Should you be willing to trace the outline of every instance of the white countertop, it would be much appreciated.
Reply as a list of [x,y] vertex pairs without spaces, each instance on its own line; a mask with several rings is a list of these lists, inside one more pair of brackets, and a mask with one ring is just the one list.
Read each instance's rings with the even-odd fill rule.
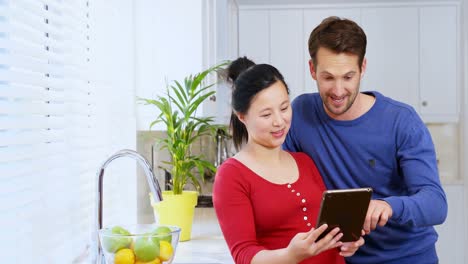
[[[191,240],[188,241],[180,242],[177,247],[173,264],[234,264],[233,260],[223,237],[213,208],[195,208],[194,222],[192,228]],[[91,256],[87,250],[83,254],[76,259],[72,264],[80,264],[91,263]]]
[[234,262],[230,254],[229,250],[223,237],[217,220],[213,208],[195,208],[195,212],[191,238],[189,241],[179,242],[174,259],[173,264],[187,264],[191,263],[202,264],[216,264],[220,263],[225,264],[233,264]]

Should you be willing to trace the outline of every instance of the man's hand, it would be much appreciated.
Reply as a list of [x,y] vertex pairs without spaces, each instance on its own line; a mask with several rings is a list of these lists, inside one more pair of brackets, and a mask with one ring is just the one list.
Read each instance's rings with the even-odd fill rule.
[[382,200],[371,200],[368,209],[363,228],[367,235],[368,234],[377,227],[377,223],[380,226],[384,226],[392,215],[393,211],[390,205],[386,202]]

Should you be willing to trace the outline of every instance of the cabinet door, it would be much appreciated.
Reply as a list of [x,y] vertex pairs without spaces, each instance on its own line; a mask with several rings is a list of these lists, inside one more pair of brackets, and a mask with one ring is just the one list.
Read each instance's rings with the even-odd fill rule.
[[361,91],[370,90],[374,90],[382,92],[383,94],[396,100],[404,102],[412,106],[417,110],[419,105],[419,79],[418,72],[419,62],[418,29],[418,9],[413,7],[398,7],[394,8],[362,8],[362,25],[367,37],[367,70],[361,86]]
[[310,34],[316,26],[318,26],[322,21],[324,19],[330,16],[338,16],[338,17],[350,19],[354,21],[359,24],[360,22],[360,8],[342,8],[340,9],[305,9],[304,12],[303,40],[304,58],[303,62],[304,70],[304,93],[316,92],[318,91],[316,83],[312,78],[310,73],[308,61],[310,60],[310,57],[308,49],[308,41]]
[[239,10],[239,56],[246,56],[251,59],[256,63],[270,63],[270,51],[269,20],[269,10]]
[[302,41],[302,10],[291,9],[270,10],[270,63],[278,69],[283,75],[290,90],[290,99],[294,98],[303,91],[303,80],[304,76],[303,73],[304,69],[303,66],[305,62],[303,49],[307,46]]
[[420,106],[421,113],[426,120],[435,121],[454,119],[451,121],[456,121],[457,111],[457,15],[456,8],[452,6],[438,7],[422,7],[420,10],[420,53],[421,107]]

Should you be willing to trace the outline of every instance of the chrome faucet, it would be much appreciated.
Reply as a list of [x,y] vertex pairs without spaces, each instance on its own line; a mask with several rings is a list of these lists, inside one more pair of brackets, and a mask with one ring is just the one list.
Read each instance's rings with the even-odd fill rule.
[[97,248],[95,252],[97,258],[95,263],[101,263],[104,258],[100,248],[100,244],[98,235],[98,231],[102,228],[102,214],[103,192],[103,181],[104,173],[105,169],[110,162],[120,157],[130,157],[134,159],[143,167],[147,180],[149,186],[154,198],[156,202],[162,201],[162,195],[160,187],[157,179],[156,179],[150,164],[145,158],[135,151],[127,149],[124,149],[117,152],[106,160],[101,166],[97,174],[98,181],[97,185],[96,206],[96,212],[97,220],[95,224],[95,236]]

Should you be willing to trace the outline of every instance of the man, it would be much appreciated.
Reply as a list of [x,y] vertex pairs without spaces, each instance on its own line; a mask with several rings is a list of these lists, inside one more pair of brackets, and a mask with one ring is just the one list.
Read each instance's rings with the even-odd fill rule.
[[363,228],[366,232],[365,243],[352,257],[347,258],[348,263],[376,263],[397,264],[438,263],[438,258],[435,249],[435,243],[438,236],[433,227],[445,220],[447,213],[446,197],[440,183],[433,143],[428,130],[413,108],[405,104],[393,100],[377,92],[360,92],[360,82],[366,70],[366,34],[355,22],[330,16],[314,29],[309,37],[310,72],[317,85],[319,93],[303,94],[294,100],[292,125],[283,147],[288,150],[305,152],[313,158],[321,174],[328,189],[372,187],[374,191]]

